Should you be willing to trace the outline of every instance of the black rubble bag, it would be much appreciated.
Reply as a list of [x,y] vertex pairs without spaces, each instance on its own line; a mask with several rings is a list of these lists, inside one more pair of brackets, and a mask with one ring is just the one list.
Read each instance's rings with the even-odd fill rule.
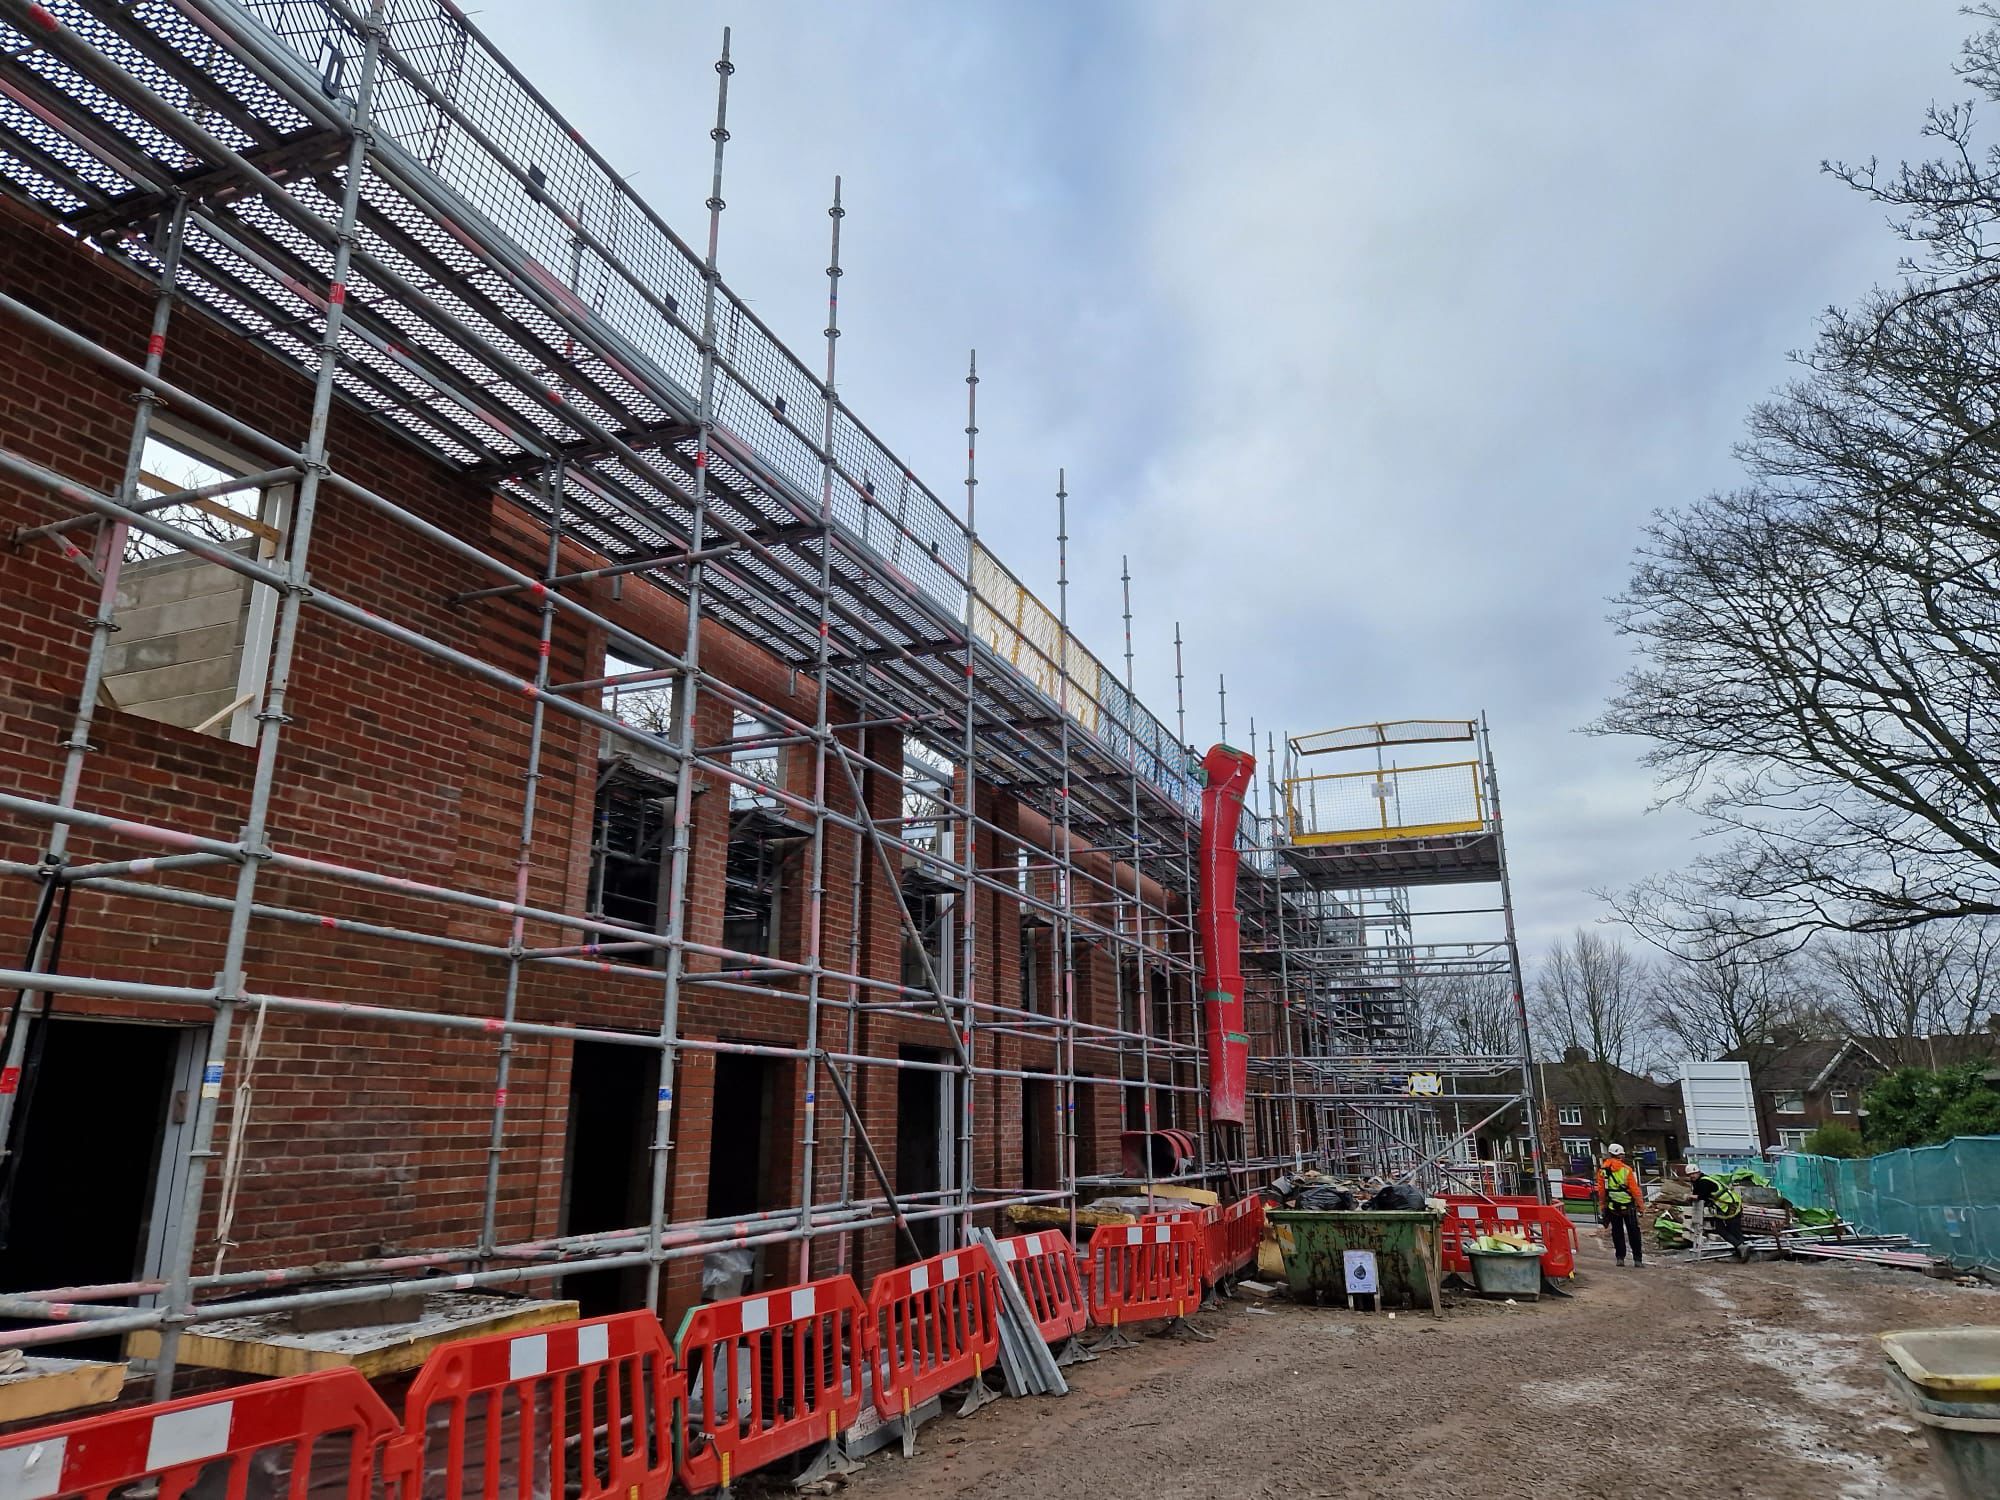
[[1398,1211],[1424,1211],[1426,1207],[1425,1197],[1421,1190],[1409,1184],[1391,1184],[1384,1187],[1371,1198],[1366,1206],[1369,1211],[1383,1212]]

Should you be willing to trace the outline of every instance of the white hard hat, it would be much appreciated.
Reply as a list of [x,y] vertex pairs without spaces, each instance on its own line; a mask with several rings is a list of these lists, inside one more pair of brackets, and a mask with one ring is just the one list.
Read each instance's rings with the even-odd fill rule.
[[1607,1154],[1616,1157],[1621,1157],[1625,1155],[1625,1148],[1620,1144],[1614,1143],[1607,1146]]

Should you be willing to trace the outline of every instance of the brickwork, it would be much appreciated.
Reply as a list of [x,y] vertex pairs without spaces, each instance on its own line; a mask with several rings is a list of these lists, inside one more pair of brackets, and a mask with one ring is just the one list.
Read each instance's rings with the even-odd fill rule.
[[[479,1228],[497,1059],[492,1034],[293,1015],[238,1015],[221,1125],[242,1132],[243,1177],[227,1266],[242,1269],[470,1245]],[[499,899],[513,893],[531,728],[525,699],[308,607],[303,613],[269,827],[273,848]],[[537,664],[539,609],[523,596],[451,605],[494,577],[329,488],[321,493],[310,552],[312,586],[526,679]],[[54,800],[95,609],[97,586],[53,544],[0,550],[0,782],[28,798]],[[500,1014],[504,959],[385,941],[318,924],[257,920],[245,961],[250,992],[488,1017]],[[87,809],[233,841],[248,810],[255,749],[101,708],[80,794]],[[134,412],[130,391],[39,337],[14,329],[0,371],[0,445],[107,491],[116,486]],[[545,544],[536,528],[472,478],[440,468],[358,412],[335,403],[328,445],[337,468],[455,537],[538,572]],[[893,984],[901,974],[902,925],[892,882],[868,841],[839,828],[827,834],[821,891],[810,892],[804,842],[785,857],[775,955],[804,961],[810,899],[821,903],[824,963]],[[502,1241],[561,1233],[572,1058],[567,1041],[521,1037],[513,1050],[496,1227]],[[0,256],[11,293],[125,357],[141,358],[152,290],[21,211],[0,208]],[[80,890],[69,914],[65,970],[205,989],[221,967],[226,914]],[[547,712],[526,892],[531,905],[577,913],[586,906],[601,731]],[[311,389],[277,362],[183,307],[169,330],[164,375],[259,429],[289,438],[305,432]],[[771,1207],[797,1203],[807,1091],[816,1095],[818,1201],[838,1199],[845,1165],[855,1197],[877,1194],[823,1071],[780,1058],[768,1122]],[[658,964],[605,961],[588,970],[524,965],[517,1007],[521,1020],[657,1034],[665,992]],[[267,869],[256,884],[260,903],[505,947],[506,917]],[[806,1010],[796,996],[745,994],[713,955],[690,954],[679,1028],[693,1042],[797,1048],[806,1042]],[[668,1208],[680,1224],[706,1214],[717,1064],[710,1051],[686,1050],[678,1067]],[[693,780],[687,934],[692,943],[721,946],[731,791],[706,768]],[[814,719],[814,680],[726,630],[703,629],[702,666],[795,719]],[[975,1173],[981,1188],[1018,1186],[1023,1172],[1022,1081],[987,1077],[974,1085]],[[904,1046],[949,1050],[942,1024],[926,1014],[865,1012],[849,1035],[848,985],[827,982],[821,1046],[893,1059]],[[1016,1005],[1023,994],[1021,904],[986,890],[976,900],[975,996]],[[591,584],[578,597],[623,628],[679,651],[686,608],[652,583]],[[1048,824],[991,787],[979,788],[981,866],[1050,858]],[[855,1102],[892,1182],[896,1167],[897,1070],[856,1069]],[[1116,971],[1108,953],[1077,943],[1077,1014],[1095,1025],[1117,1024]],[[549,661],[556,683],[602,675],[602,636],[558,612]],[[1093,1089],[1083,1170],[1117,1169],[1123,1091]],[[1059,1062],[1052,1035],[981,1037],[980,1066],[1053,1070]],[[206,1007],[65,1000],[70,1013],[191,1025],[206,1020]],[[37,892],[17,878],[0,883],[0,952],[22,953]],[[10,533],[63,515],[45,496],[0,482],[0,526]],[[892,828],[900,814],[900,778],[869,767],[859,771],[868,815]],[[1059,1012],[1060,959],[1043,925],[1035,990],[1044,1014]],[[696,704],[696,742],[713,746],[732,735],[732,708],[706,693]],[[47,829],[13,820],[0,825],[0,858],[38,859]],[[845,739],[879,766],[901,765],[901,733],[876,726]],[[70,852],[83,862],[159,852],[79,830]],[[864,1235],[850,1267],[865,1279],[894,1260],[890,1233]],[[803,798],[814,790],[811,748],[784,751],[781,784]],[[672,1265],[667,1300],[676,1310],[699,1297],[699,1260]],[[176,872],[176,887],[226,897],[235,874]],[[856,802],[837,761],[826,772],[826,805],[851,816]],[[579,943],[582,933],[530,924],[528,946]],[[1085,1070],[1115,1081],[1121,1062],[1107,1051],[1084,1060]],[[1093,855],[1091,900],[1104,901],[1112,863]],[[593,555],[569,540],[560,567],[590,567]],[[235,1088],[251,1078],[248,1119],[233,1119]],[[755,981],[802,994],[801,979]],[[859,716],[836,697],[835,722]]]

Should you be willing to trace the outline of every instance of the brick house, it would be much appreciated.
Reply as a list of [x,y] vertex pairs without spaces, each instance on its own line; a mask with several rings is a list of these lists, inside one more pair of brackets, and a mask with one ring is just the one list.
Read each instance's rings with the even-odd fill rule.
[[[1570,1048],[1561,1061],[1535,1063],[1538,1097],[1552,1106],[1566,1171],[1591,1162],[1613,1141],[1623,1145],[1635,1160],[1650,1149],[1661,1162],[1676,1160],[1685,1137],[1678,1089],[1614,1065],[1594,1063],[1581,1048]],[[1511,1111],[1480,1132],[1480,1153],[1484,1158],[1530,1162],[1532,1147],[1518,1109]]]
[[[235,865],[194,862],[167,881],[147,858],[118,885],[76,884],[49,910],[32,875],[50,828],[24,817],[0,820],[0,949],[17,956],[59,929],[61,972],[159,988],[159,997],[56,995],[16,1108],[13,1238],[0,1256],[0,1290],[161,1275],[196,1101],[217,1099],[217,1147],[196,1233],[201,1267],[235,1271],[432,1254],[448,1265],[478,1241],[513,1246],[644,1223],[655,1145],[657,1048],[620,1043],[661,1030],[662,978],[656,949],[589,943],[510,970],[508,903],[659,929],[674,772],[574,715],[526,713],[521,682],[589,683],[621,670],[605,630],[513,597],[467,599],[494,581],[473,552],[540,574],[547,534],[478,472],[444,466],[356,407],[335,401],[327,441],[341,471],[431,528],[415,533],[339,488],[322,487],[313,523],[312,588],[490,666],[483,677],[391,644],[348,618],[303,612],[268,827],[285,861],[261,870],[243,968],[271,1004],[239,1006],[225,1064],[206,1060],[213,1006],[194,997],[224,967]],[[802,964],[807,900],[822,902],[823,949],[887,990],[905,981],[911,956],[900,907],[916,908],[936,960],[948,962],[951,900],[903,870],[892,880],[848,826],[827,831],[824,890],[809,893],[799,818],[743,781],[811,793],[813,755],[762,732],[741,704],[811,722],[815,684],[764,644],[707,622],[702,666],[738,698],[700,697],[695,738],[706,746],[746,740],[731,778],[708,762],[693,773],[687,964],[673,1076],[667,1219],[676,1226],[750,1217],[877,1196],[869,1165],[842,1140],[824,1068],[806,1068],[808,1014],[797,972],[724,970],[724,950]],[[231,841],[249,816],[271,591],[173,554],[131,556],[76,805],[105,819]],[[97,599],[87,531],[0,551],[0,782],[17,798],[56,801]],[[1203,1129],[1193,1064],[1195,1003],[1184,970],[1154,969],[1143,997],[1129,952],[1078,943],[1073,1002],[1082,1027],[1129,1034],[1142,1007],[1180,1060],[1141,1062],[1116,1040],[1080,1048],[1075,1175],[1117,1177],[1128,1123]],[[920,1006],[844,1007],[828,1050],[900,1064],[847,1069],[869,1140],[898,1194],[937,1195],[955,1169],[940,1145],[958,1111],[948,1030]],[[116,495],[135,412],[130,383],[16,321],[0,369],[0,449]],[[981,783],[977,865],[1022,869],[1017,896],[987,886],[973,902],[977,993],[1047,1018],[1063,985],[1046,915],[1061,836],[1043,812]],[[0,205],[5,290],[36,312],[135,362],[145,356],[153,290],[130,270],[12,201]],[[980,1188],[1017,1192],[1058,1186],[1058,1041],[1050,1023],[982,1035],[971,1165]],[[311,385],[294,369],[187,305],[176,309],[161,374],[225,414],[266,433],[307,430]],[[894,824],[904,815],[906,745],[900,731],[836,695],[829,714],[861,766],[859,799],[836,778],[825,795],[830,813]],[[155,491],[257,475],[270,463],[166,404],[144,458]],[[637,573],[572,591],[623,632],[678,650],[687,619],[683,598]],[[227,544],[267,558],[291,525],[295,479],[264,479],[225,525]],[[1067,848],[1082,903],[1137,889],[1157,911],[1186,911],[1180,897],[1116,858],[1112,849]],[[0,524],[10,536],[69,514],[33,486],[0,479]],[[72,864],[154,855],[106,821],[72,829]],[[590,1311],[635,1305],[634,1271],[568,1278]],[[898,1257],[893,1230],[858,1231],[838,1260],[863,1278]],[[667,1262],[665,1311],[699,1300],[700,1259]],[[757,1280],[778,1285],[798,1274],[797,1244],[760,1249]],[[606,561],[587,536],[564,537],[554,571],[584,573]],[[523,835],[524,773],[531,735],[542,737],[532,828]],[[1257,1052],[1288,1052],[1279,1024],[1266,1004],[1251,1023]],[[386,927],[427,929],[422,945],[381,940]],[[1159,922],[1144,939],[1160,955],[1181,939]],[[100,1178],[82,1203],[68,1189],[85,1164]],[[331,867],[377,872],[359,885],[327,878]],[[813,1131],[819,1148],[810,1184],[801,1151]],[[1283,1149],[1253,1135],[1250,1156]]]
[[2000,1053],[2000,1039],[1989,1032],[1966,1036],[1898,1037],[1850,1037],[1842,1039],[1802,1039],[1733,1050],[1722,1060],[1750,1062],[1760,1137],[1765,1149],[1800,1149],[1811,1131],[1825,1124],[1843,1124],[1859,1131],[1866,1113],[1862,1100],[1867,1088],[1890,1071],[1903,1066],[1946,1067],[1969,1061],[1991,1059]]

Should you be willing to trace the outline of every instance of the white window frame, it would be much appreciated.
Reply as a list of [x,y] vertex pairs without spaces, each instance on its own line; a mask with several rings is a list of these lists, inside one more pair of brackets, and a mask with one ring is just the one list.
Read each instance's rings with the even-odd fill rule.
[[[221,738],[244,746],[256,741],[278,612],[278,593],[263,583],[252,581],[239,651],[239,664],[234,707]],[[165,416],[156,414],[149,425],[149,436],[230,475],[245,476],[258,472],[260,466],[251,458]],[[291,482],[279,481],[263,487],[255,520],[287,536],[295,488]],[[275,564],[279,548],[268,538],[251,533],[256,543],[252,559],[268,567]]]
[[1830,1107],[1833,1112],[1839,1114],[1850,1114],[1854,1112],[1851,1092],[1847,1090],[1835,1090],[1830,1093]]
[[1558,1122],[1560,1126],[1571,1126],[1580,1127],[1584,1124],[1583,1107],[1577,1104],[1576,1106],[1560,1106],[1558,1110]]
[[1774,1114],[1801,1115],[1805,1112],[1805,1102],[1803,1090],[1792,1090],[1775,1093],[1773,1105]]
[[1778,1135],[1778,1145],[1781,1150],[1802,1150],[1806,1139],[1811,1133],[1809,1128],[1779,1128]]
[[1566,1157],[1588,1157],[1592,1155],[1592,1143],[1588,1137],[1563,1137],[1561,1143]]

